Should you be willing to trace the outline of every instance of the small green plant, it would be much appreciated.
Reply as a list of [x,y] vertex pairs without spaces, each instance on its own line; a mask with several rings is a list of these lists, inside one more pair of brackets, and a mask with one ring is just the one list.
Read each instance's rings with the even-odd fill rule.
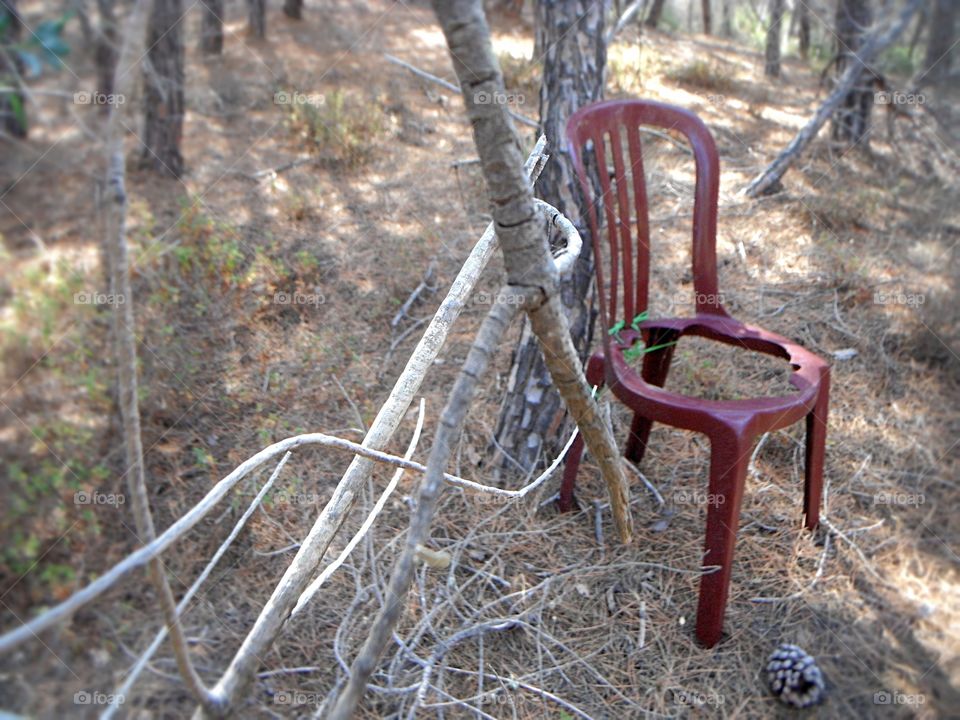
[[290,111],[289,123],[292,130],[299,135],[319,154],[329,161],[349,167],[361,166],[372,157],[373,146],[386,127],[386,117],[377,100],[361,100],[338,89],[323,96],[305,95],[297,91],[281,92],[276,95],[295,99],[288,104]]
[[682,65],[671,70],[667,73],[667,77],[677,83],[720,92],[730,92],[734,86],[733,81],[727,73],[704,60],[695,60],[695,61]]
[[[643,356],[644,354],[665,348],[676,344],[676,340],[647,347],[639,338],[637,341],[624,351],[624,358],[631,361]],[[614,324],[608,331],[608,335],[612,336],[620,343],[624,342],[620,334],[627,326],[626,320],[621,320]],[[649,317],[649,311],[644,311],[633,318],[628,327],[636,332],[640,332],[640,324],[646,321]]]

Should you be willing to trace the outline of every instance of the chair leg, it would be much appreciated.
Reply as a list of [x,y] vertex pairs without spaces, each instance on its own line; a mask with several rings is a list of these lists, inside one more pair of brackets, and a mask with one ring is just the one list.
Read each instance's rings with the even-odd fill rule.
[[[666,381],[673,355],[674,344],[665,348],[645,354],[641,373],[645,382],[654,386],[662,387]],[[653,421],[635,412],[632,421],[630,431],[627,441],[624,454],[626,458],[637,464],[641,462],[645,453]],[[647,345],[651,347],[667,342],[675,341],[678,334],[674,330],[654,329],[649,332]]]
[[[561,512],[568,512],[574,509],[574,490],[580,462],[584,448],[584,442],[582,436],[579,432],[570,449],[566,458],[563,477],[558,500],[558,507]],[[586,369],[586,380],[592,386],[597,386],[599,392],[603,385],[604,375],[604,356],[600,353],[596,353],[589,358]]]
[[711,456],[704,566],[719,566],[719,569],[703,575],[701,579],[696,629],[697,638],[704,647],[713,647],[721,637],[731,575],[742,498],[752,442],[750,438],[738,433],[731,432],[711,438],[712,449]]
[[806,416],[806,444],[804,505],[805,527],[812,530],[818,526],[821,500],[829,402],[829,392],[830,376],[828,368],[822,376],[818,397],[814,409]]

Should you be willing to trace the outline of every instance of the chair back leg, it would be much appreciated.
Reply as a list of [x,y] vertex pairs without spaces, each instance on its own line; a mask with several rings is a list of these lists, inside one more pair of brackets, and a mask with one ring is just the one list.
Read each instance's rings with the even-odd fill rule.
[[806,417],[805,485],[804,492],[804,507],[805,527],[812,530],[818,526],[821,500],[829,401],[829,386],[830,382],[829,369],[826,369],[822,377],[818,397],[814,408]]
[[733,432],[711,437],[711,454],[705,550],[703,565],[720,567],[703,575],[701,579],[696,629],[697,639],[706,647],[713,647],[721,638],[737,535],[740,510],[747,470],[751,454],[752,438]]
[[[646,353],[643,360],[642,377],[649,384],[661,387],[665,384],[672,359],[675,345],[669,345],[661,349]],[[624,454],[626,458],[639,465],[644,456],[653,422],[635,412],[632,421],[630,431],[626,444]],[[656,329],[651,331],[647,339],[647,347],[654,347],[666,343],[675,342],[678,335],[674,330]]]

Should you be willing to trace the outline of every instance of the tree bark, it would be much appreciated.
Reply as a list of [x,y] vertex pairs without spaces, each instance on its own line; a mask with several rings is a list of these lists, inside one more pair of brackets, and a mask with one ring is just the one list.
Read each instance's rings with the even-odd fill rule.
[[798,18],[798,43],[800,56],[804,60],[808,60],[811,40],[811,33],[810,12],[807,4],[807,0],[796,0],[796,11]]
[[[868,139],[870,116],[873,104],[875,91],[871,73],[866,67],[862,67],[860,75],[841,102],[833,117],[832,134],[835,140],[851,144],[866,143]],[[866,32],[872,22],[872,13],[869,0],[839,0],[835,19],[836,51],[835,69],[838,78],[851,66],[862,66],[859,56]]]
[[247,0],[248,10],[248,25],[250,34],[258,39],[263,40],[266,35],[266,0]]
[[710,35],[712,32],[712,21],[711,4],[710,0],[701,0],[701,4],[703,27],[704,34]]
[[202,19],[201,24],[201,49],[204,54],[211,55],[217,55],[222,54],[223,46],[223,28],[224,0],[204,0],[201,4]]
[[721,32],[724,37],[733,37],[732,0],[723,0],[722,5],[722,21]]
[[144,71],[145,105],[144,146],[142,165],[169,176],[180,177],[184,168],[181,150],[184,110],[184,51],[182,39],[182,0],[154,0],[148,25],[146,65]]
[[[26,119],[26,97],[22,91],[18,90],[13,92],[0,94],[0,130],[14,137],[24,139],[28,134],[28,125]],[[23,67],[13,53],[5,51],[0,54],[0,78],[4,85],[17,86],[22,80]],[[22,22],[17,6],[17,0],[0,0],[0,14],[5,14],[9,19],[7,39],[0,35],[0,41],[9,40],[17,41],[21,36]]]
[[284,14],[291,18],[299,20],[302,19],[302,10],[303,0],[285,0],[283,7]]
[[929,36],[921,80],[927,83],[936,83],[948,76],[955,56],[958,52],[956,48],[958,37],[956,26],[957,8],[957,0],[933,0],[933,8]]
[[[540,93],[540,122],[551,156],[536,185],[537,195],[555,207],[576,225],[585,243],[571,277],[561,283],[560,295],[580,362],[585,361],[591,345],[595,316],[590,297],[593,281],[593,262],[582,205],[583,199],[566,150],[565,122],[579,107],[602,99],[606,49],[604,38],[605,3],[588,0],[541,0],[537,4],[537,32],[543,36],[543,75]],[[538,465],[538,460],[549,461],[562,444],[564,412],[559,393],[554,386],[528,319],[514,353],[508,388],[502,404],[495,434],[499,445],[508,456],[503,458],[504,463],[518,462],[525,473]]]
[[764,72],[767,77],[779,77],[781,69],[781,27],[784,10],[784,0],[769,0],[770,22],[767,30],[765,54],[765,67]]
[[833,91],[820,107],[811,119],[772,163],[744,189],[744,193],[751,198],[779,191],[781,178],[816,135],[857,82],[866,65],[900,36],[914,15],[926,0],[910,0],[894,21],[885,31],[878,30],[871,34],[862,47],[856,63],[849,66]]
[[[117,60],[118,33],[114,7],[114,0],[97,0],[97,4],[99,19],[99,26],[95,32],[94,49],[94,56],[97,78],[97,88],[100,93],[106,96],[113,94],[114,71]],[[99,105],[101,112],[109,112],[109,103],[103,103]]]
[[645,21],[647,27],[655,29],[658,25],[661,18],[663,9],[665,4],[665,0],[654,0],[649,13]]

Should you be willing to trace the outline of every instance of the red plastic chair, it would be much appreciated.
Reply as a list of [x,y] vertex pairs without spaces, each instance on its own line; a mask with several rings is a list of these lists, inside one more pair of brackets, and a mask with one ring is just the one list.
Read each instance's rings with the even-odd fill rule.
[[[731,573],[742,496],[753,442],[759,435],[806,419],[805,526],[812,529],[818,526],[829,396],[829,367],[822,359],[782,336],[737,321],[723,309],[718,293],[715,246],[719,179],[719,162],[714,140],[701,119],[683,109],[651,101],[607,101],[580,109],[567,124],[568,147],[589,207],[588,220],[594,250],[604,350],[590,357],[585,374],[592,385],[606,384],[615,396],[635,413],[624,455],[638,464],[642,459],[653,422],[704,433],[712,443],[705,548],[695,635],[704,646],[711,647],[720,641]],[[647,310],[650,265],[648,215],[639,129],[641,125],[678,131],[691,143],[696,167],[692,252],[695,311],[694,317],[648,320],[629,330],[631,320]],[[794,367],[789,381],[799,392],[785,396],[715,402],[662,390],[671,362],[675,341],[683,335],[694,335],[783,358]],[[584,443],[578,437],[567,458],[559,503],[561,511],[574,508],[573,492]],[[644,354],[641,374],[632,370],[623,354],[640,338],[648,348],[669,344]],[[586,175],[584,149],[598,168],[601,197],[597,199]],[[632,208],[628,198],[625,156],[631,161],[634,202]],[[608,243],[602,242],[597,212],[605,214]],[[623,318],[627,328],[614,337],[605,331]],[[612,186],[606,150],[613,154]],[[618,314],[618,295],[622,292],[623,312]]]

